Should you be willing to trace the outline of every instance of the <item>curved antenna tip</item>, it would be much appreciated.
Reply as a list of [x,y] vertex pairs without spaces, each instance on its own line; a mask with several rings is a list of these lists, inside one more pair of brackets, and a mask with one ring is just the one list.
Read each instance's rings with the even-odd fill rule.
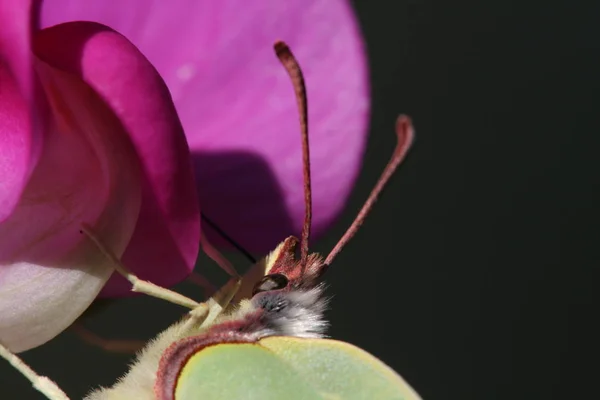
[[284,41],[280,40],[276,40],[273,46],[274,49],[277,55],[290,49],[289,48],[289,47]]

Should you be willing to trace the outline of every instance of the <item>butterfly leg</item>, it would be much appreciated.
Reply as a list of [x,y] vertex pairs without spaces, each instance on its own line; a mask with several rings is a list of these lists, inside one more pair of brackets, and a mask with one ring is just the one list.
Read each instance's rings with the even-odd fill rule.
[[214,294],[217,290],[215,286],[207,279],[202,275],[195,272],[192,272],[187,280],[191,283],[201,288],[205,298],[208,298]]
[[98,347],[107,352],[126,354],[135,354],[144,347],[146,343],[140,340],[128,340],[106,339],[96,334],[88,329],[80,322],[76,321],[69,329],[79,337],[82,341],[91,346]]
[[[233,266],[210,242],[204,232],[201,232],[200,244],[202,249],[206,255],[210,258],[224,271],[232,278],[241,278]],[[214,285],[201,275],[193,271],[189,276],[188,281],[195,285],[200,287],[203,289],[203,293],[206,298],[210,297],[217,291]]]
[[27,365],[23,360],[0,343],[0,356],[9,362],[12,366],[29,380],[32,384],[34,388],[46,396],[50,400],[69,400],[68,396],[63,392],[55,382],[44,376],[40,376]]
[[223,270],[231,277],[239,277],[239,275],[231,263],[212,245],[205,234],[201,231],[200,243],[202,250]]
[[229,274],[231,278],[219,291],[215,291],[214,286],[200,274],[192,273],[189,279],[191,282],[203,288],[205,294],[209,299],[194,309],[189,314],[190,318],[186,325],[187,327],[207,325],[213,322],[230,303],[237,292],[241,284],[241,278],[229,261],[212,245],[204,233],[201,231],[201,246],[203,251],[223,270]]
[[141,293],[161,299],[192,309],[198,307],[199,303],[185,296],[171,290],[159,286],[147,281],[140,279],[132,273],[122,264],[117,256],[104,245],[87,224],[82,224],[81,230],[111,262],[116,270],[132,284],[132,291]]
[[189,318],[184,329],[197,329],[198,327],[210,325],[229,305],[231,301],[240,288],[241,282],[241,278],[231,278],[225,285],[205,302],[202,303],[197,307],[189,312]]

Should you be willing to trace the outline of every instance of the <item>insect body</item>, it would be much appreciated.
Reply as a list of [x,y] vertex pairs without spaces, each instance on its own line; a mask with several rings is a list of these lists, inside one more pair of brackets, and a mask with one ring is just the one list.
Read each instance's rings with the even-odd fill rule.
[[[351,345],[322,338],[327,325],[323,315],[327,302],[321,277],[342,248],[355,233],[393,172],[404,158],[413,138],[413,129],[408,117],[399,116],[396,126],[398,143],[394,154],[368,199],[351,226],[326,258],[308,252],[308,242],[312,212],[311,197],[306,93],[302,73],[289,48],[282,42],[277,42],[274,49],[292,79],[299,107],[303,150],[306,212],[301,239],[289,237],[253,268],[252,275],[241,282],[234,279],[205,303],[191,305],[192,311],[183,319],[160,334],[141,351],[128,373],[112,387],[95,390],[85,399],[96,400],[155,399],[159,400],[224,399],[420,399],[402,378],[374,357]],[[37,375],[29,379],[52,400],[68,399],[58,388]],[[135,288],[160,297],[171,298],[155,288],[144,289],[136,278],[129,276]],[[13,362],[27,377],[26,367],[13,358]],[[178,296],[176,302],[190,306],[190,302]]]

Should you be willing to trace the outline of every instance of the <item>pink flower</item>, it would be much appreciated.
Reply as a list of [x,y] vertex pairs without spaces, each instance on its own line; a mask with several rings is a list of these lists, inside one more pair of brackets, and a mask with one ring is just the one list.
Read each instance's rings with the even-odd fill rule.
[[[187,276],[197,257],[199,237],[199,209],[189,152],[181,126],[167,88],[154,68],[128,40],[108,27],[88,22],[74,22],[42,30],[36,29],[30,18],[30,4],[26,1],[0,0],[0,193],[0,341],[15,351],[22,351],[44,343],[70,325],[89,305],[108,281],[113,270],[105,258],[80,231],[82,223],[90,224],[107,246],[124,259],[129,267],[143,277],[163,285],[169,285]],[[104,289],[109,295],[129,291],[131,285],[116,275]]]
[[[90,20],[105,24],[120,32],[135,44],[157,68],[169,87],[191,148],[203,212],[243,246],[259,255],[271,250],[286,236],[300,233],[304,209],[302,185],[300,135],[295,99],[288,77],[273,53],[272,46],[276,39],[286,40],[304,69],[308,91],[314,206],[313,234],[318,235],[331,223],[343,208],[360,167],[366,137],[369,112],[368,77],[362,39],[348,0],[178,0],[174,1],[120,0],[117,7],[113,1],[45,0],[41,8],[41,24],[47,26],[73,20]],[[217,244],[224,244],[207,228],[208,237]]]
[[[118,296],[129,292],[130,285],[118,276],[112,276],[105,260],[78,231],[80,222],[92,224],[104,242],[140,277],[167,287],[187,276],[197,256],[199,233],[198,189],[203,211],[241,244],[259,254],[270,250],[286,235],[299,233],[304,212],[298,118],[292,87],[271,46],[277,38],[288,42],[303,66],[308,87],[314,207],[313,233],[320,234],[341,211],[359,170],[366,137],[369,107],[367,71],[362,41],[350,5],[344,0],[290,0],[275,3],[258,0],[180,0],[173,2],[134,0],[110,1],[48,0],[40,3],[21,0],[0,0],[0,249],[0,340],[16,352],[42,344],[68,326],[102,290],[101,296]],[[192,165],[175,109],[181,119],[192,154]],[[208,229],[208,236],[218,244],[224,243]],[[192,166],[196,171],[196,181],[193,185]]]

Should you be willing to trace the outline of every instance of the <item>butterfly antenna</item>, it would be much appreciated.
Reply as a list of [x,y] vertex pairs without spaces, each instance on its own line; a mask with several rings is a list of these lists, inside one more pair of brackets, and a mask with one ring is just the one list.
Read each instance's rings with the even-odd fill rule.
[[305,265],[308,257],[308,242],[310,234],[312,211],[311,179],[310,174],[310,160],[309,149],[308,126],[307,99],[305,81],[299,64],[295,58],[287,44],[281,41],[277,41],[274,45],[275,52],[291,79],[294,89],[299,112],[302,144],[303,168],[305,210],[305,214],[301,236],[300,259],[301,265]]
[[324,264],[328,266],[355,234],[364,221],[378,197],[394,172],[404,159],[414,139],[414,129],[409,116],[401,115],[397,118],[396,125],[397,145],[391,158],[368,198],[351,225],[326,258]]

